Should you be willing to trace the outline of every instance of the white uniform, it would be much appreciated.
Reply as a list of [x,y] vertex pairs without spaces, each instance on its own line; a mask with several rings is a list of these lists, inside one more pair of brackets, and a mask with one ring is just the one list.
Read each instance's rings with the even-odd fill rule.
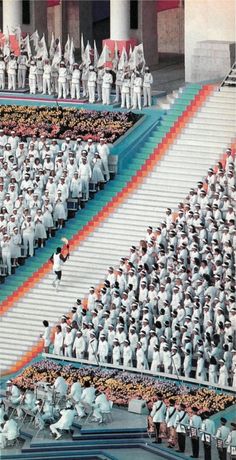
[[125,106],[128,110],[130,107],[130,78],[127,76],[123,76],[122,82],[121,93],[121,108],[125,108]]
[[2,60],[0,60],[0,89],[3,90],[5,89],[5,73],[6,65],[4,61]]
[[60,67],[59,71],[58,82],[58,97],[59,99],[63,97],[65,99],[67,95],[66,85],[67,69],[64,67]]
[[110,97],[111,87],[113,80],[111,73],[105,73],[103,77],[102,90],[102,99],[103,105],[110,105]]
[[134,80],[133,91],[133,102],[132,100],[133,109],[135,109],[138,107],[139,110],[141,110],[141,93],[142,83],[142,79],[140,76],[136,76]]
[[78,359],[84,359],[84,354],[86,350],[86,343],[84,338],[82,334],[81,336],[77,336],[74,341],[73,349],[75,352],[77,360]]
[[111,408],[109,401],[106,396],[106,395],[102,393],[96,397],[94,404],[94,408],[93,415],[97,422],[102,422],[102,413],[105,412],[109,412]]
[[61,332],[56,333],[54,339],[54,348],[53,353],[56,355],[62,355],[63,353],[63,333]]
[[43,74],[43,94],[47,94],[47,92],[50,96],[51,92],[51,74],[52,68],[50,64],[46,64],[44,65]]
[[30,93],[35,94],[36,94],[36,80],[37,68],[35,64],[31,64],[30,66],[29,75],[29,81]]
[[50,427],[51,432],[57,434],[57,437],[59,437],[59,434],[58,429],[63,430],[69,430],[71,427],[73,423],[74,418],[76,413],[74,409],[64,409],[60,411],[61,416],[59,420],[55,424],[51,424]]
[[74,99],[80,99],[80,70],[75,68],[72,73],[71,88],[71,98]]
[[89,99],[89,103],[94,103],[95,101],[95,95],[96,77],[97,79],[96,72],[94,70],[90,70],[88,76],[88,87]]
[[153,83],[153,78],[150,72],[145,72],[143,79],[143,90],[144,102],[144,106],[151,106],[151,86]]
[[16,59],[11,59],[8,63],[7,71],[8,73],[8,90],[9,90],[13,89],[15,92],[16,88],[16,76],[17,64]]
[[20,55],[19,55],[17,60],[18,64],[18,88],[25,88],[25,83],[27,67],[27,56],[22,54]]

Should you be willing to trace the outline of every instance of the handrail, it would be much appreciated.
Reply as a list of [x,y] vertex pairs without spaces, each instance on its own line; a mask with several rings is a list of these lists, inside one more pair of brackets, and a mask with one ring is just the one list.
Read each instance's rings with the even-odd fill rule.
[[223,88],[225,81],[226,83],[227,79],[231,73],[232,71],[232,70],[236,69],[236,60],[231,67],[231,68],[222,81],[218,89],[219,92],[222,86]]

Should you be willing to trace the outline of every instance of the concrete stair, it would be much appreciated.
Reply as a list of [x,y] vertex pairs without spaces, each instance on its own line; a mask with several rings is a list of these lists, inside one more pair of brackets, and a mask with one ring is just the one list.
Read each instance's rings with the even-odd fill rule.
[[[97,285],[105,279],[108,266],[113,265],[117,267],[121,256],[128,256],[130,244],[136,244],[144,236],[148,225],[157,226],[164,217],[166,208],[170,207],[175,210],[179,201],[183,200],[191,187],[195,187],[198,180],[202,179],[206,175],[208,167],[213,165],[218,161],[225,150],[231,143],[236,134],[236,112],[233,104],[226,104],[230,91],[223,88],[221,92],[215,91],[201,109],[185,128],[150,174],[133,193],[128,196],[123,203],[84,240],[77,249],[73,251],[69,260],[63,267],[63,276],[59,292],[55,292],[52,286],[54,276],[52,272],[48,274],[15,304],[2,318],[0,329],[2,341],[15,346],[6,347],[4,343],[0,345],[0,350],[2,361],[0,370],[4,371],[16,362],[27,348],[32,346],[38,341],[39,335],[42,330],[42,320],[47,319],[54,325],[61,314],[67,312],[77,299],[86,296],[91,285]],[[159,143],[160,130],[152,135],[147,144],[143,147],[143,151],[149,148],[151,153],[153,147]],[[234,97],[235,93],[231,90]]]

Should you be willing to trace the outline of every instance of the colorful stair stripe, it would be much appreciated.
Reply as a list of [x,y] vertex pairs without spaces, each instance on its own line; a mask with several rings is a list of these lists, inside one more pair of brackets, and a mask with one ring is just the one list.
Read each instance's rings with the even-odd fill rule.
[[[119,192],[93,217],[89,223],[73,237],[71,238],[70,243],[71,250],[75,249],[88,236],[109,216],[120,206],[128,196],[138,187],[154,168],[164,155],[176,138],[176,136],[180,133],[196,112],[203,104],[206,99],[212,92],[214,88],[212,85],[205,85],[198,93],[187,107],[182,114],[170,129],[161,142],[154,148],[152,153],[142,166],[135,176],[129,180],[128,184]],[[16,301],[34,287],[43,276],[51,270],[51,263],[47,262],[10,296],[3,302],[3,313],[7,311]],[[18,371],[42,351],[43,346],[42,341],[40,341],[30,350],[14,365],[2,374],[7,375]]]

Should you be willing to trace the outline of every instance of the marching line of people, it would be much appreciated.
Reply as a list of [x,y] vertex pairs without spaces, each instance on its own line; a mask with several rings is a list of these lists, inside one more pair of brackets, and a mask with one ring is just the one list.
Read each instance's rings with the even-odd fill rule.
[[199,182],[196,189],[191,189],[185,203],[180,203],[177,219],[171,209],[166,209],[166,217],[157,228],[148,227],[146,235],[140,242],[139,247],[131,246],[129,255],[120,259],[119,268],[109,267],[99,294],[92,286],[89,291],[86,310],[80,300],[72,307],[71,316],[64,315],[57,326],[54,341],[54,354],[103,363],[109,362],[126,367],[134,366],[140,370],[150,369],[154,373],[158,372],[195,378],[199,381],[209,381],[209,385],[231,386],[236,387],[236,318],[235,295],[235,260],[236,238],[235,215],[236,192],[235,181],[235,158],[229,148],[225,165],[218,163],[216,170],[210,168],[205,183]]
[[[153,77],[148,66],[141,70],[138,69],[130,70],[129,66],[124,64],[124,67],[116,70],[112,70],[104,65],[97,68],[92,65],[81,64],[75,63],[71,65],[62,59],[59,63],[53,65],[50,59],[42,59],[42,57],[28,59],[26,51],[22,51],[18,57],[11,53],[9,59],[0,54],[0,90],[6,89],[6,76],[7,78],[7,90],[12,91],[21,90],[26,88],[26,79],[28,76],[29,92],[32,94],[40,93],[46,95],[56,94],[59,99],[68,97],[78,100],[82,98],[88,98],[89,103],[101,102],[105,105],[110,105],[111,103],[121,103],[121,108],[134,109],[142,109],[142,95],[143,97],[143,107],[150,107],[152,104],[151,90],[153,82]],[[115,99],[111,102],[111,92],[113,84],[115,85]]]
[[226,460],[228,455],[229,460],[234,460],[236,453],[236,422],[231,423],[231,430],[227,424],[227,419],[221,416],[220,425],[217,429],[214,420],[210,417],[211,413],[203,412],[196,407],[188,408],[184,403],[176,404],[175,399],[171,397],[167,403],[159,393],[148,418],[148,430],[151,435],[153,431],[156,438],[154,442],[160,444],[164,438],[169,448],[175,448],[178,453],[185,453],[186,447],[186,440],[190,437],[192,452],[191,458],[199,458],[200,441],[203,445],[204,455],[204,460],[209,460],[216,458],[212,456],[212,449],[215,444],[218,454],[220,460]]
[[11,275],[12,265],[17,267],[23,250],[25,256],[33,257],[35,245],[41,248],[52,234],[52,229],[63,227],[68,217],[67,201],[71,198],[78,200],[78,208],[89,200],[89,191],[91,185],[94,191],[98,191],[110,178],[108,159],[110,151],[105,138],[101,137],[99,143],[94,143],[90,137],[86,143],[79,137],[75,142],[68,137],[60,143],[56,139],[50,140],[43,135],[38,138],[34,136],[27,141],[17,137],[13,130],[8,137],[0,128],[0,256],[8,274]]

